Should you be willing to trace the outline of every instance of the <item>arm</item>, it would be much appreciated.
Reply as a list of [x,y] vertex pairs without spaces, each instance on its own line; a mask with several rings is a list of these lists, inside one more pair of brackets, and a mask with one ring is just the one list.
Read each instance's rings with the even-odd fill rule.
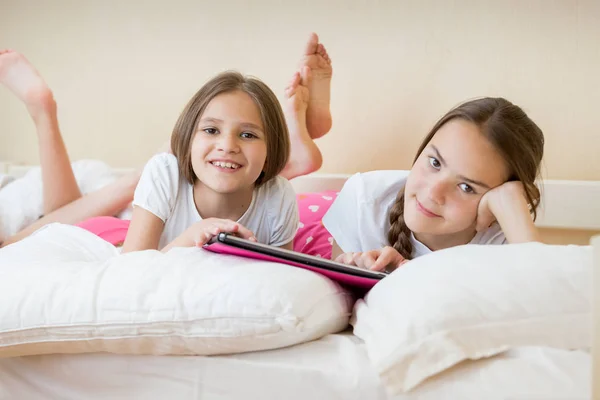
[[538,230],[535,226],[530,213],[529,206],[523,193],[523,188],[521,182],[508,182],[490,191],[484,195],[480,203],[477,225],[477,231],[486,229],[495,219],[499,224],[506,238],[509,243],[521,243],[537,241],[541,241]]
[[98,190],[88,194],[46,215],[8,239],[3,243],[0,247],[5,246],[18,241],[26,237],[43,226],[55,222],[67,224],[75,224],[90,218],[100,216],[111,216],[116,214],[127,207],[132,200],[134,191],[140,176],[140,172],[138,171],[125,176],[114,182]]
[[289,242],[288,243],[281,246],[278,246],[284,249],[290,250],[293,251],[293,240]]
[[381,249],[368,251],[367,252],[345,253],[334,240],[332,250],[332,260],[346,264],[358,266],[362,268],[379,271],[388,270],[393,270],[397,268],[407,261],[394,249],[392,247],[388,246]]
[[332,254],[331,258],[332,260],[336,260],[339,256],[343,254],[343,250],[342,250],[334,239],[332,245]]
[[340,253],[335,259],[332,252],[332,258],[337,262],[357,266],[361,268],[379,271],[392,271],[399,267],[403,264],[408,261],[391,246],[387,246],[383,248],[362,252],[356,252]]
[[145,209],[138,207],[134,207],[132,218],[123,247],[122,253],[127,253],[127,252],[151,249],[157,249],[159,244],[160,238],[164,228],[164,222],[158,217]]
[[[162,249],[162,252],[166,252],[175,247],[201,247],[208,243],[212,238],[222,232],[233,233],[237,234],[239,237],[253,241],[256,241],[253,232],[242,225],[231,220],[212,218],[208,218],[196,223],[192,225],[170,243]],[[292,244],[288,243],[286,246]]]
[[[208,218],[196,223],[192,225],[166,246],[161,251],[166,252],[175,247],[201,247],[210,241],[212,237],[217,235],[222,232],[236,233],[241,237],[246,239],[255,241],[254,234],[245,227],[234,221],[214,218]],[[135,207],[131,222],[123,248],[122,253],[151,249],[158,249],[160,238],[164,229],[164,223],[160,218],[148,211],[139,207]],[[289,242],[286,246],[291,245]]]
[[196,244],[187,230],[185,232],[180,235],[161,250],[164,253],[168,252],[171,249],[175,247],[192,247],[196,246]]
[[176,159],[172,154],[162,153],[152,157],[145,165],[134,193],[133,204],[133,213],[130,225],[123,247],[122,253],[151,249],[157,249],[167,221],[172,215],[179,192],[179,172]]

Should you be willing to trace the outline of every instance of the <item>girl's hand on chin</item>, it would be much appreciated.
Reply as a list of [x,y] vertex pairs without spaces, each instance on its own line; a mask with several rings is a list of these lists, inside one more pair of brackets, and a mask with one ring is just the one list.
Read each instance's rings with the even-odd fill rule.
[[479,205],[476,225],[476,229],[478,232],[483,231],[490,227],[493,223],[497,221],[497,215],[504,209],[509,209],[510,203],[521,202],[525,197],[525,193],[523,185],[520,181],[509,181],[489,191],[482,196]]

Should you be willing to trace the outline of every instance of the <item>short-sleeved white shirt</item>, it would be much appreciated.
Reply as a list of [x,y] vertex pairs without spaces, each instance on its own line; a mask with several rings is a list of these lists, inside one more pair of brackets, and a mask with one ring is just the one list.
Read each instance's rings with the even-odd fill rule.
[[[398,193],[403,189],[410,171],[388,170],[390,171],[374,171],[356,174],[349,178],[323,219],[323,223],[343,252],[360,252],[383,248],[389,245],[387,234],[390,228],[388,216],[390,211],[396,200]],[[506,244],[506,239],[499,225],[495,223],[490,228],[475,235],[469,244]],[[432,252],[411,234],[411,241],[413,245],[413,258]]]
[[[160,218],[165,224],[159,243],[159,249],[163,248],[185,231],[191,225],[202,220],[197,210],[194,200],[193,186],[183,177],[179,176],[177,160],[173,154],[163,153],[154,156],[145,166],[134,195],[133,205],[145,209]],[[254,190],[251,204],[247,210],[237,222],[241,224],[253,232],[258,242],[278,246],[284,245],[292,241],[297,230],[299,221],[298,210],[295,193],[290,183],[282,177],[275,177]]]

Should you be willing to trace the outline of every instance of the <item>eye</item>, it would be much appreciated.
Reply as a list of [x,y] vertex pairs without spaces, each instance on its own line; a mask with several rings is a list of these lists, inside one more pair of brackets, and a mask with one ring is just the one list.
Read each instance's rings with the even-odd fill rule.
[[208,134],[211,135],[213,135],[217,133],[217,130],[214,128],[204,128],[203,131]]
[[476,193],[474,189],[469,185],[464,183],[462,183],[458,185],[462,191],[466,193],[471,193],[475,194]]
[[258,137],[254,134],[250,132],[242,132],[241,135],[241,137],[248,139],[256,138]]
[[441,163],[434,157],[429,157],[429,162],[432,167],[437,170],[439,170],[441,167]]

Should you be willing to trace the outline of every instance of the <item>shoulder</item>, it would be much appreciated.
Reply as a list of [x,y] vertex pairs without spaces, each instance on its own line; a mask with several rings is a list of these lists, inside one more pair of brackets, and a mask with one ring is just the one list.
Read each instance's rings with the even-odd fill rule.
[[146,164],[140,180],[140,185],[145,186],[177,187],[179,184],[179,171],[177,159],[174,155],[167,153],[162,153],[153,156]]
[[355,174],[348,179],[342,190],[344,192],[352,192],[364,199],[370,201],[376,201],[391,196],[395,198],[397,194],[404,186],[410,171],[398,170],[379,170]]
[[293,188],[290,182],[286,179],[280,176],[276,176],[267,182],[262,185],[258,188],[259,197],[261,197],[268,202],[271,199],[277,199],[288,198],[290,197],[295,198],[295,193]]
[[256,207],[263,210],[271,221],[287,218],[288,213],[297,214],[297,198],[294,190],[290,182],[286,179],[280,176],[276,176],[258,188],[258,192],[255,197]]
[[160,218],[165,221],[169,218],[175,206],[175,202],[178,197],[180,183],[177,159],[172,154],[162,153],[154,156],[149,160],[145,166],[134,194],[133,205],[146,209]]
[[296,233],[298,225],[298,208],[296,199],[296,195],[290,182],[286,179],[278,176],[260,186],[254,200],[253,219],[251,225],[257,238],[262,240],[266,243],[276,246],[282,246],[292,241]]
[[276,176],[258,188],[255,197],[256,206],[265,210],[271,218],[279,218],[280,214],[285,210],[297,208],[296,194],[290,182],[286,179],[280,176]]
[[173,170],[178,172],[178,163],[176,158],[173,154],[167,153],[160,153],[153,156],[146,164],[145,168],[153,170],[162,171],[160,170],[169,171],[173,171]]
[[136,189],[136,195],[152,196],[154,192],[168,193],[170,195],[176,195],[179,185],[179,172],[177,160],[174,155],[166,153],[162,153],[153,156],[146,164],[143,171]]

